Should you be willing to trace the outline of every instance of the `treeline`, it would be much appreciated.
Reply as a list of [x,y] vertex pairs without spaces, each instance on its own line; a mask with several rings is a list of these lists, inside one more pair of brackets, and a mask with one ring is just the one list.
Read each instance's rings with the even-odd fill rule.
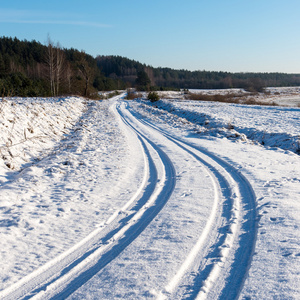
[[47,46],[35,41],[21,41],[16,38],[1,37],[0,40],[0,96],[47,96],[70,95],[81,95],[91,97],[97,94],[98,90],[105,90],[126,89],[125,84],[118,79],[108,78],[102,73],[97,65],[96,59],[90,55],[72,48],[68,49],[62,48],[59,43],[55,44],[48,38]]
[[49,37],[46,45],[33,41],[21,41],[16,38],[0,37],[0,96],[48,96],[71,95],[81,95],[89,97],[96,97],[99,91],[106,91],[123,89],[134,87],[140,90],[192,89],[241,88],[260,92],[265,86],[300,86],[300,74],[270,73],[238,73],[220,72],[177,70],[169,68],[155,68],[130,59],[119,56],[100,56],[94,57],[82,51],[62,48],[59,43],[54,44]]
[[97,63],[99,67],[106,76],[113,78],[118,78],[127,83],[133,85],[137,85],[136,79],[139,73],[144,72],[146,73],[150,81],[150,89],[164,89],[168,88],[181,89],[210,89],[233,88],[244,88],[248,90],[261,91],[263,87],[270,86],[274,87],[279,86],[300,86],[300,74],[272,73],[234,73],[224,72],[176,70],[169,68],[154,68],[129,59],[118,56],[97,56]]

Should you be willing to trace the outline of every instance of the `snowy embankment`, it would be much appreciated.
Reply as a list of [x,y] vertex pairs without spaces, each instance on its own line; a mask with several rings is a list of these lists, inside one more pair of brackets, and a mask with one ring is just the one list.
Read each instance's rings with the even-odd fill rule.
[[0,299],[60,299],[64,298],[75,299],[232,299],[237,296],[241,299],[299,299],[300,246],[299,242],[300,214],[300,162],[297,150],[300,116],[299,108],[248,106],[197,101],[165,100],[152,104],[148,101],[125,101],[121,95],[107,101],[86,101],[80,98],[52,99],[12,99],[1,102],[2,146],[0,193]]
[[[45,182],[53,176],[62,177],[65,171],[50,164],[48,170],[39,167],[45,161],[57,153],[64,152],[68,147],[68,143],[60,143],[63,139],[74,133],[73,129],[86,108],[84,99],[71,97],[62,99],[52,98],[23,98],[1,99],[0,110],[0,195],[1,263],[1,288],[21,277],[32,270],[38,265],[48,260],[51,249],[55,248],[50,241],[56,239],[48,233],[50,225],[47,221],[52,218],[53,212],[46,208],[55,205],[47,202],[44,197],[48,192]],[[51,198],[48,202],[53,202],[58,200]],[[54,255],[58,251],[54,249]],[[56,212],[59,213],[59,207]]]
[[[165,110],[179,118],[184,122],[193,124],[200,135],[206,135],[218,137],[226,137],[232,139],[237,139],[253,141],[265,146],[279,148],[297,153],[300,153],[300,121],[299,116],[300,112],[300,108],[279,107],[275,106],[244,105],[227,103],[181,100],[161,100],[155,103],[155,107]],[[152,105],[152,114],[156,113]]]
[[85,107],[84,100],[70,97],[61,99],[47,98],[23,98],[1,99],[0,104],[0,151],[1,155],[0,162],[0,182],[4,182],[8,180],[7,173],[7,168],[10,168],[12,174],[27,165],[43,158],[49,150],[52,151],[58,141],[68,134],[77,121]]

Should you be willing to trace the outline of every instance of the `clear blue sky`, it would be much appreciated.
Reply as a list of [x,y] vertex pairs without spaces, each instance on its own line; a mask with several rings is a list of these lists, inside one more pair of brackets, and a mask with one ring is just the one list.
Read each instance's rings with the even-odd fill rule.
[[300,73],[300,0],[172,0],[90,0],[53,0],[49,1],[33,0],[0,0],[0,35],[21,39],[36,40],[44,44],[48,34],[54,42],[59,42],[63,47],[83,50],[92,55],[121,55],[157,67],[168,67],[180,69],[240,72],[277,72]]

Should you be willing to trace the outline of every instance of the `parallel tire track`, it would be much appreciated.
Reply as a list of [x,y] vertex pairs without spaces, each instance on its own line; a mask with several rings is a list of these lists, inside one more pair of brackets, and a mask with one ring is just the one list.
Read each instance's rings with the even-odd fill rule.
[[122,119],[128,130],[133,130],[140,142],[145,157],[146,171],[142,185],[133,198],[121,209],[115,212],[107,222],[100,228],[96,230],[79,243],[61,255],[27,276],[15,284],[0,292],[0,299],[10,300],[11,299],[63,299],[69,296],[115,258],[130,244],[139,236],[164,206],[172,193],[175,186],[175,171],[172,163],[168,157],[161,149],[148,139],[133,128],[123,115],[119,112]]
[[[257,231],[257,223],[256,200],[255,194],[249,182],[241,173],[228,163],[204,149],[183,140],[174,137],[147,121],[140,119],[142,124],[155,130],[179,147],[183,149],[204,165],[210,173],[214,185],[218,184],[221,189],[223,197],[227,199],[223,204],[223,217],[227,223],[224,230],[219,228],[220,235],[208,233],[209,227],[213,228],[210,223],[204,230],[202,235],[187,257],[179,270],[168,283],[165,288],[160,294],[158,298],[162,299],[166,298],[175,299],[179,298],[178,292],[176,289],[182,280],[185,279],[185,286],[189,286],[188,290],[180,298],[193,299],[204,299],[208,297],[211,299],[234,299],[238,298],[249,270],[255,247]],[[196,276],[189,274],[192,263],[197,260],[197,253],[198,253],[199,266]],[[215,241],[203,241],[209,236],[215,236]],[[211,244],[210,248],[206,247],[207,252],[203,254],[205,244]],[[208,221],[208,224],[216,217],[212,215]]]

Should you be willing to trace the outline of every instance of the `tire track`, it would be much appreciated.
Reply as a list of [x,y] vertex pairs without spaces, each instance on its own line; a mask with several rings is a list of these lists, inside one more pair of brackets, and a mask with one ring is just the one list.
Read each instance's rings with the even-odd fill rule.
[[116,211],[102,227],[94,231],[82,241],[61,255],[27,276],[15,284],[0,293],[0,299],[63,299],[69,296],[115,258],[130,244],[139,236],[164,206],[172,193],[175,186],[175,171],[172,163],[166,154],[156,145],[140,133],[136,131],[132,125],[127,121],[125,116],[118,110],[121,118],[127,129],[135,133],[145,157],[145,172],[143,182],[141,186],[133,198],[128,201],[120,210]]
[[[224,227],[215,229],[212,225],[212,221],[217,217],[214,212],[215,206],[204,230],[198,241],[186,258],[181,267],[161,292],[157,299],[163,299],[167,298],[174,299],[207,299],[234,299],[238,298],[249,270],[256,243],[257,227],[256,198],[251,185],[243,175],[232,166],[223,160],[209,152],[183,140],[176,138],[149,122],[139,118],[142,124],[155,130],[179,147],[183,149],[205,166],[210,174],[216,193],[215,204],[219,202],[220,197],[227,199],[222,204],[223,208],[222,215]],[[196,271],[191,271],[192,264],[198,262],[198,267]],[[214,238],[213,244],[208,240],[208,236]],[[188,288],[179,288],[179,284]],[[217,194],[221,191],[221,195]]]

